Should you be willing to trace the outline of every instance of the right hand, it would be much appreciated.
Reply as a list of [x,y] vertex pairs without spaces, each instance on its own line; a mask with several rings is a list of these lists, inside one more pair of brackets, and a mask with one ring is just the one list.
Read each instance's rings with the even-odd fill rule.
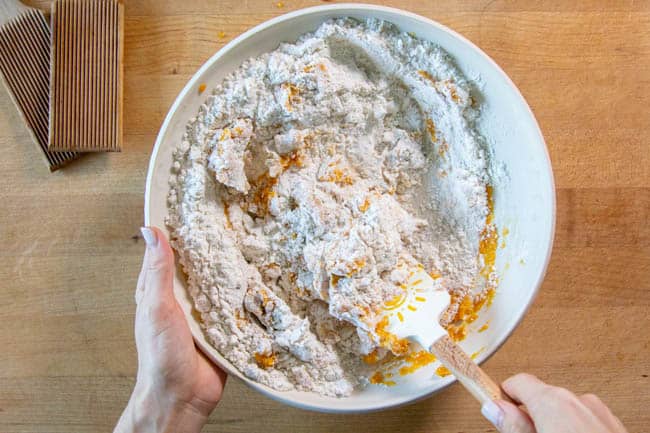
[[489,421],[493,423],[500,433],[628,433],[621,422],[598,397],[592,394],[586,394],[579,397],[566,389],[549,385],[531,375],[523,373],[514,376],[505,381],[502,385],[503,390],[520,406],[501,400],[485,403],[482,408],[482,413]]

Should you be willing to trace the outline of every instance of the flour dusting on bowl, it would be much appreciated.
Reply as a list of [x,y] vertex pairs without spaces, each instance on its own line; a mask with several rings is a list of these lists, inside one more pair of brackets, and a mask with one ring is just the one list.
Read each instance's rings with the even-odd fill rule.
[[387,21],[338,19],[325,22],[316,31],[246,62],[214,88],[175,151],[168,201],[172,241],[187,276],[189,289],[207,337],[216,349],[248,377],[279,390],[298,389],[333,396],[348,396],[354,388],[376,382],[377,366],[390,362],[418,359],[415,350],[391,338],[382,328],[381,307],[399,298],[408,275],[398,269],[421,264],[445,285],[454,296],[443,323],[458,335],[464,331],[462,322],[469,306],[482,305],[495,283],[494,269],[495,229],[491,223],[489,164],[485,143],[474,127],[478,112],[471,84],[454,66],[449,56],[434,44],[401,32]]

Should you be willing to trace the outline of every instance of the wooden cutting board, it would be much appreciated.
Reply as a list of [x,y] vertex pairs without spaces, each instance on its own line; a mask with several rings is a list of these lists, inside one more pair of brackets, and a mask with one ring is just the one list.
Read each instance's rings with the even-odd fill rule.
[[[558,191],[558,215],[555,247],[547,278],[530,313],[503,348],[486,365],[497,379],[524,370],[580,393],[593,392],[600,395],[634,432],[646,431],[650,421],[650,335],[650,109],[650,6],[649,2],[535,1],[405,0],[386,2],[440,21],[470,38],[498,62],[518,85],[541,123],[553,161]],[[120,154],[92,155],[52,175],[45,168],[7,93],[0,91],[0,144],[2,148],[0,194],[0,255],[0,432],[109,432],[129,398],[136,366],[132,327],[134,309],[133,292],[144,246],[138,230],[141,223],[145,172],[156,133],[170,104],[192,73],[223,44],[255,24],[291,10],[324,2],[301,0],[234,0],[129,0],[125,5],[124,151]],[[253,392],[233,379],[204,432],[417,432],[482,433],[495,431],[481,416],[473,399],[458,386],[411,406],[382,413],[354,416],[314,414],[285,407]],[[27,3],[48,8],[46,0]]]

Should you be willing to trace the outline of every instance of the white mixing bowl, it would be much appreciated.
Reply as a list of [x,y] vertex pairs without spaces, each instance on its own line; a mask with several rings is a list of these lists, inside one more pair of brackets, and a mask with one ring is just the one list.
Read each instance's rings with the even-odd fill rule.
[[[494,160],[505,168],[508,177],[494,184],[496,226],[509,229],[504,248],[498,250],[497,265],[500,281],[492,307],[482,310],[468,337],[461,345],[469,354],[483,349],[476,360],[481,363],[497,350],[518,324],[531,304],[542,281],[551,253],[555,219],[555,193],[551,166],[545,143],[536,121],[524,98],[506,74],[481,50],[459,34],[431,20],[401,10],[370,5],[338,4],[299,10],[270,20],[246,32],[223,47],[197,71],[178,96],[169,111],[159,132],[151,158],[147,177],[145,199],[145,224],[157,226],[165,230],[166,200],[173,150],[180,141],[188,121],[195,116],[210,92],[199,95],[198,88],[201,82],[213,87],[248,58],[273,50],[282,42],[295,40],[299,35],[316,29],[323,21],[334,17],[377,18],[392,22],[405,32],[413,32],[419,37],[436,43],[450,53],[465,76],[477,83],[484,98],[479,128],[492,147]],[[192,310],[192,303],[185,289],[185,279],[179,268],[175,277],[175,294],[185,313],[197,344],[212,360],[256,390],[272,398],[296,407],[328,412],[362,412],[384,409],[415,401],[439,391],[453,382],[453,377],[441,378],[434,374],[437,364],[427,366],[410,375],[396,378],[397,385],[390,387],[374,385],[354,392],[350,397],[337,399],[306,392],[281,392],[247,379],[208,343]],[[488,321],[490,327],[480,334],[475,330]]]

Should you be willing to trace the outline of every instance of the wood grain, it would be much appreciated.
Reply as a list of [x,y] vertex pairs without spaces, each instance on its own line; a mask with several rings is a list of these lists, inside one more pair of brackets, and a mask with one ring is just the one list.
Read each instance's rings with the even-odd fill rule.
[[[385,3],[410,10],[437,20],[463,33],[493,57],[515,81],[535,112],[549,145],[558,189],[558,216],[555,248],[547,276],[533,308],[503,347],[484,366],[498,380],[523,370],[579,393],[596,392],[633,432],[645,433],[650,422],[650,335],[650,141],[650,2],[539,1],[406,0]],[[5,152],[0,164],[5,181],[0,183],[0,240],[0,318],[0,432],[110,432],[129,396],[136,366],[132,329],[134,287],[144,246],[137,230],[141,224],[145,171],[155,135],[170,104],[192,73],[216,50],[249,27],[295,8],[323,3],[309,0],[284,0],[285,7],[277,8],[276,1],[129,0],[125,5],[124,149],[120,154],[92,154],[50,176],[6,93],[0,93],[0,145]],[[280,405],[231,380],[220,407],[214,412],[204,432],[417,432],[482,433],[495,431],[482,417],[473,399],[457,385],[436,396],[407,407],[375,414],[343,416],[308,413]],[[26,2],[48,8],[49,0]]]

